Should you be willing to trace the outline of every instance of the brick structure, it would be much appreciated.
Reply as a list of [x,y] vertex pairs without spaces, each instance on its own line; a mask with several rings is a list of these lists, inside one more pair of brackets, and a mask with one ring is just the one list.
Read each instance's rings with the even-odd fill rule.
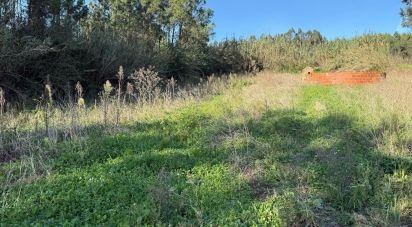
[[382,81],[386,78],[386,73],[382,72],[341,72],[325,73],[321,73],[313,72],[313,70],[307,70],[303,71],[304,75],[304,83],[315,84],[328,85],[345,84],[352,85],[361,84],[374,83]]

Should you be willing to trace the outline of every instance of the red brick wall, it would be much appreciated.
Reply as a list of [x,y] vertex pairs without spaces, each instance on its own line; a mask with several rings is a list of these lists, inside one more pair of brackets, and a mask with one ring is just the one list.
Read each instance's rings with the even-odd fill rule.
[[381,72],[336,72],[332,73],[314,73],[306,75],[304,79],[305,83],[309,83],[326,85],[341,84],[347,84],[354,85],[358,84],[375,83],[380,81],[386,78],[386,74]]

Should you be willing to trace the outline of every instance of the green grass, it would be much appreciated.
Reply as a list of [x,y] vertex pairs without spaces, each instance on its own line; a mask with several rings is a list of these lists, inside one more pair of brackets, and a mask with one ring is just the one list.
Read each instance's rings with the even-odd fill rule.
[[404,69],[412,69],[412,64],[402,64],[400,67]]
[[[236,98],[238,103],[230,103],[225,99],[226,93],[172,112],[163,118],[134,123],[127,131],[108,136],[92,135],[88,139],[60,143],[49,161],[51,165],[50,174],[30,181],[18,181],[6,184],[5,178],[0,178],[2,197],[0,211],[0,221],[1,225],[137,225],[254,225],[281,226],[313,224],[318,225],[387,225],[412,224],[407,212],[412,203],[412,162],[409,156],[402,155],[390,156],[381,151],[370,132],[376,130],[367,121],[367,117],[357,115],[358,105],[342,102],[340,87],[305,86],[295,98],[297,105],[290,108],[270,106],[258,118],[250,116],[242,119],[235,112],[243,97]],[[1,164],[0,173],[5,176],[14,168],[12,164]],[[233,92],[237,93],[250,83],[235,85]]]

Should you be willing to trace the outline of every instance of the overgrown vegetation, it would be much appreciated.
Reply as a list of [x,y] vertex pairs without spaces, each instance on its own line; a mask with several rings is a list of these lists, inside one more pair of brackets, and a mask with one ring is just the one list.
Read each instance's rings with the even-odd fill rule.
[[273,36],[269,35],[257,39],[253,37],[245,40],[240,40],[238,44],[243,55],[253,56],[265,69],[288,72],[298,72],[307,66],[317,67],[321,70],[328,71],[384,71],[397,66],[403,62],[410,62],[412,51],[412,36],[409,34],[401,34],[395,33],[393,36],[388,34],[367,34],[349,39],[342,39],[328,40],[321,36],[320,32],[314,31],[303,32],[300,28],[298,31],[291,29],[287,33]]
[[[299,77],[289,74],[260,73],[256,77],[232,76],[226,79],[211,77],[195,87],[176,86],[173,93],[170,89],[160,90],[150,99],[147,92],[135,92],[142,88],[134,88],[132,93],[121,92],[120,115],[120,124],[117,123],[118,93],[114,85],[105,84],[107,94],[101,94],[105,104],[87,107],[58,107],[53,104],[49,111],[49,134],[44,134],[44,109],[12,116],[6,113],[2,118],[1,142],[2,152],[0,168],[1,196],[0,219],[2,224],[78,225],[87,224],[105,225],[109,224],[140,225],[146,224],[169,225],[264,225],[279,226],[302,225],[411,225],[412,199],[411,124],[411,83],[409,71],[388,72],[388,80],[380,84],[361,87],[327,87],[303,85]],[[146,69],[135,73],[136,77],[147,74],[156,82],[155,74]],[[128,96],[141,100],[141,105],[128,104]]]
[[[326,40],[318,31],[290,30],[283,34],[210,42],[212,30],[212,11],[205,7],[205,0],[180,0],[138,1],[108,0],[94,1],[88,6],[81,0],[30,0],[26,1],[0,0],[0,226],[51,225],[116,225],[219,226],[223,225],[270,226],[412,226],[412,83],[411,76],[412,34],[367,34],[349,39]],[[360,71],[387,71],[387,79],[381,83],[362,86],[304,86],[300,76],[291,73],[310,65],[319,71],[355,70]],[[402,1],[407,4],[403,14],[407,27],[410,20],[410,1]]]
[[[67,97],[67,84],[73,86],[79,80],[84,87],[84,99],[91,100],[97,98],[103,84],[108,80],[112,83],[117,83],[115,75],[121,64],[127,76],[137,69],[153,66],[162,78],[173,78],[179,81],[195,83],[201,78],[205,78],[213,74],[218,75],[232,73],[250,72],[255,73],[263,69],[279,71],[299,71],[307,66],[319,67],[323,70],[385,70],[395,65],[410,61],[412,38],[410,34],[370,34],[350,39],[327,40],[317,31],[291,30],[281,35],[267,35],[257,38],[211,42],[213,11],[205,6],[205,0],[194,0],[125,1],[117,0],[91,1],[89,6],[82,0],[71,1],[65,0],[31,0],[27,1],[1,0],[0,8],[0,85],[9,101],[25,106],[20,103],[34,104],[35,98],[40,97],[48,77],[55,87],[53,95],[56,102],[64,102],[61,97]],[[124,79],[126,87],[128,79]]]

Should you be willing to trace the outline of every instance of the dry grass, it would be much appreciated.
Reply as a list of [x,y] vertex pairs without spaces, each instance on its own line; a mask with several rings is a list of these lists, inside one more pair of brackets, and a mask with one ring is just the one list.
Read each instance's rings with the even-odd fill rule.
[[[259,74],[258,76],[251,79],[251,85],[243,88],[240,93],[233,94],[234,99],[241,100],[237,102],[240,103],[238,107],[238,115],[251,116],[257,119],[263,113],[271,109],[282,108],[292,108],[296,105],[295,98],[303,86],[302,78],[298,75],[290,74],[277,74],[265,71]],[[237,101],[230,101],[234,103]]]
[[380,113],[388,112],[391,113],[397,113],[401,115],[407,119],[412,117],[412,71],[401,71],[392,71],[387,74],[387,79],[382,83],[380,83],[375,86],[371,86],[367,87],[367,91],[368,97],[373,100],[366,100],[370,107],[373,108],[373,103],[377,103],[379,99],[382,100],[379,108],[383,108],[383,111],[373,111],[379,114]]
[[369,117],[376,120],[378,120],[389,114],[397,113],[406,118],[410,118],[412,113],[412,77],[410,71],[397,71],[391,71],[387,73],[387,78],[382,82],[375,84],[367,85],[359,87],[360,86],[352,86],[342,87],[337,89],[346,103],[353,103],[352,105],[362,106],[362,111],[366,113],[374,113]]

